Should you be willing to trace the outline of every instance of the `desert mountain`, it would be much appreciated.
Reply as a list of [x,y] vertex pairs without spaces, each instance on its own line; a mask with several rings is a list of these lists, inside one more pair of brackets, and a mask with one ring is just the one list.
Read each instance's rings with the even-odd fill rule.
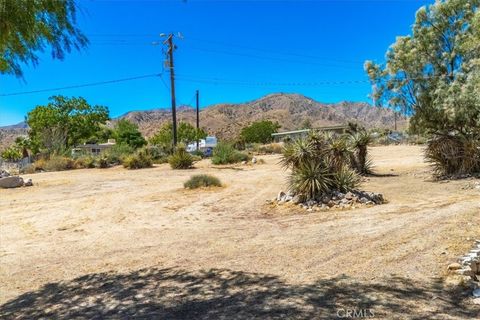
[[[331,104],[321,103],[299,94],[284,94],[280,93],[269,95],[250,102],[238,104],[217,104],[203,108],[200,112],[200,125],[209,133],[224,139],[235,138],[243,127],[254,121],[265,119],[276,121],[281,125],[280,131],[300,129],[307,119],[313,127],[347,124],[350,120],[356,122],[368,128],[394,128],[394,113],[389,109],[373,107],[365,102],[343,102]],[[171,121],[171,111],[167,109],[154,109],[150,110],[129,112],[113,120],[113,122],[119,119],[125,118],[137,124],[144,135],[148,137],[152,136],[164,122]],[[11,144],[17,136],[26,134],[27,130],[25,122],[16,125],[5,127],[0,127],[0,149]],[[177,112],[177,120],[195,123],[195,110],[187,106],[181,106]],[[397,123],[399,128],[406,128],[406,118],[400,118]]]
[[[219,104],[206,107],[200,111],[200,125],[207,130],[210,134],[214,134],[221,138],[234,138],[243,127],[254,121],[265,119],[276,121],[281,125],[280,131],[300,129],[307,119],[313,127],[345,124],[351,120],[369,128],[394,128],[394,113],[389,109],[373,107],[365,102],[343,102],[332,104],[324,104],[299,94],[280,94],[268,95],[257,100],[240,104]],[[171,112],[167,109],[157,109],[153,110],[130,112],[118,118],[125,118],[139,125],[140,129],[145,136],[152,136],[165,121],[171,121]],[[177,113],[177,119],[195,124],[195,110],[188,107],[181,107]],[[406,124],[405,117],[397,120],[398,128],[404,128]]]

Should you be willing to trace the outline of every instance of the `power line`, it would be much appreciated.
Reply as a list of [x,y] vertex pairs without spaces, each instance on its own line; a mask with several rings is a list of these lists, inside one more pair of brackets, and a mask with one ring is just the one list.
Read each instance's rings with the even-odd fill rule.
[[0,94],[0,96],[13,96],[38,93],[63,90],[78,88],[86,87],[95,86],[114,83],[123,82],[141,79],[146,78],[157,77],[161,77],[160,73],[152,74],[137,76],[126,78],[111,80],[91,83],[75,85],[54,88],[34,90],[32,91],[14,92],[12,93]]
[[288,59],[279,57],[275,57],[263,56],[246,53],[233,52],[221,50],[210,49],[192,46],[187,46],[187,48],[200,51],[223,54],[228,55],[239,56],[267,60],[271,61],[274,60],[284,62],[294,63],[301,64],[315,65],[324,67],[339,68],[354,69],[359,70],[360,66],[356,67],[352,66],[341,65],[325,64],[313,61],[308,61]]

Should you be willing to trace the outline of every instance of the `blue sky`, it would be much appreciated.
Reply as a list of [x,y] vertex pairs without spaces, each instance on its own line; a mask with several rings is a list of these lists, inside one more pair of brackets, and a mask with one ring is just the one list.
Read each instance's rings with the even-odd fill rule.
[[[37,67],[25,66],[23,80],[7,75],[0,75],[0,126],[17,123],[23,120],[26,113],[36,106],[48,103],[48,97],[53,95],[84,96],[89,103],[109,106],[111,116],[116,117],[128,111],[170,107],[170,101],[168,72],[163,70],[164,55],[161,46],[151,45],[155,41],[161,41],[160,33],[181,32],[184,39],[175,39],[178,48],[175,52],[177,104],[193,104],[195,89],[200,90],[201,106],[217,103],[249,101],[274,92],[300,93],[322,102],[353,101],[370,101],[368,97],[371,87],[367,82],[339,84],[335,81],[367,80],[362,63],[367,59],[383,62],[386,49],[394,42],[396,36],[408,34],[418,8],[432,1],[242,1],[191,1],[79,1],[79,25],[92,43],[83,52],[74,52],[61,61],[51,59],[50,51],[40,54],[41,61]],[[5,94],[85,84],[159,73],[163,76],[89,87],[21,95],[1,96]]]

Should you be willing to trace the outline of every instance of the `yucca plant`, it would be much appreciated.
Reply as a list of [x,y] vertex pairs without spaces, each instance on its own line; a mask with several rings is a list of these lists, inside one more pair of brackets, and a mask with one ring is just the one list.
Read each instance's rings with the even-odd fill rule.
[[308,139],[297,139],[285,144],[282,157],[280,163],[283,168],[296,167],[300,166],[304,162],[312,160],[315,156],[314,151],[312,147],[313,146]]
[[352,190],[356,188],[361,182],[361,178],[358,173],[347,165],[343,165],[340,169],[336,171],[333,175],[334,184],[337,190],[343,192],[347,192]]
[[321,195],[330,191],[333,185],[332,173],[325,167],[323,162],[316,162],[312,160],[303,161],[297,166],[293,168],[289,180],[289,188],[293,193],[301,195],[307,200],[314,199]]
[[358,173],[362,174],[366,174],[371,173],[372,169],[372,163],[368,156],[368,145],[371,144],[373,139],[369,132],[365,130],[360,130],[350,135],[350,142],[351,146],[354,151],[353,156],[351,156],[351,166],[356,169]]
[[432,165],[435,176],[443,176],[463,174],[469,174],[480,173],[480,143],[479,139],[469,139],[460,135],[438,135],[428,140],[425,154],[427,161]]

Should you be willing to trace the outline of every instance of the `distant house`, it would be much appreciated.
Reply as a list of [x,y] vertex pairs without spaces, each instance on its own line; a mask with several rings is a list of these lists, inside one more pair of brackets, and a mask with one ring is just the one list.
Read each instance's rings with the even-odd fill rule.
[[[214,147],[216,147],[217,143],[217,138],[213,136],[208,136],[204,139],[199,140],[198,149],[207,155],[210,155]],[[197,146],[196,142],[192,142],[194,143],[188,144],[187,149],[188,152],[193,152],[197,150]]]
[[72,155],[83,154],[100,155],[103,151],[107,150],[116,144],[115,139],[107,139],[109,140],[105,143],[95,144],[85,144],[78,146],[73,149],[72,150]]
[[309,129],[305,129],[299,130],[274,133],[272,135],[273,140],[277,142],[283,141],[286,139],[296,139],[304,137],[311,131],[327,131],[339,133],[345,133],[348,128],[348,126],[340,125],[336,126],[327,126]]

